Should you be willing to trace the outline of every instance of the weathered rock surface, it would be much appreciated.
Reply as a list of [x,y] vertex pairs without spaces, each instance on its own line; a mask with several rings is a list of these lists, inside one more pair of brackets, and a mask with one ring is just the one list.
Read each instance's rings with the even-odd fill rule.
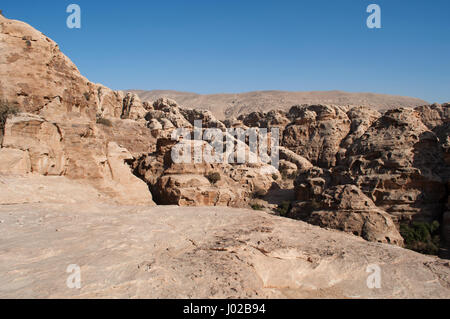
[[314,105],[312,106],[293,106],[287,115],[294,121],[287,126],[283,133],[282,145],[298,154],[303,156],[315,165],[323,167],[331,167],[336,165],[336,156],[339,150],[339,146],[342,140],[346,137],[350,130],[350,121],[344,110],[335,106]]
[[[349,213],[336,207],[328,208],[324,212],[322,200],[334,192],[342,190],[343,185],[354,185],[356,193],[363,192],[370,202],[377,206],[371,208],[372,213],[363,213],[373,219],[375,236],[363,236],[367,238],[381,238],[384,231],[391,242],[400,243],[393,234],[397,232],[391,227],[387,228],[375,220],[383,220],[378,210],[389,215],[395,223],[408,223],[412,220],[430,222],[435,220],[442,221],[444,235],[448,226],[446,219],[442,219],[448,194],[449,162],[446,158],[449,131],[448,126],[448,105],[434,105],[421,107],[415,110],[406,108],[387,111],[384,115],[378,116],[377,112],[368,110],[362,107],[350,109],[346,114],[351,121],[350,131],[344,138],[340,137],[333,145],[340,144],[336,162],[315,163],[316,166],[299,171],[295,183],[296,198],[299,202],[295,206],[290,215],[322,226],[354,231],[349,219],[358,216],[356,225],[364,225],[364,220],[356,209]],[[313,114],[308,117],[304,108],[292,110],[306,113],[295,122],[305,122],[304,118],[314,118]],[[319,132],[313,136],[327,136],[326,128],[318,126]],[[320,143],[312,141],[315,146],[310,145],[309,149],[320,148]],[[353,200],[357,203],[359,195]],[[283,146],[293,147],[288,143]],[[334,147],[333,155],[338,148]],[[360,229],[356,233],[361,234]]]
[[0,185],[2,190],[0,193],[0,207],[5,207],[18,204],[37,204],[42,203],[65,204],[76,204],[83,205],[83,203],[94,203],[98,202],[114,204],[114,200],[99,191],[89,183],[82,181],[75,181],[63,176],[42,176],[37,174],[33,174],[24,176],[11,175],[11,174],[6,175],[0,174]]
[[75,118],[95,120],[96,115],[115,117],[125,116],[137,119],[145,115],[145,108],[136,95],[127,95],[121,92],[115,92],[101,85],[91,83],[84,77],[80,73],[71,60],[62,53],[56,43],[24,22],[13,20],[0,16],[0,96],[4,99],[19,106],[22,111],[40,115],[48,120],[57,121],[71,120]]
[[399,245],[403,246],[403,240],[389,214],[379,209],[360,189],[353,185],[341,185],[326,189],[325,191],[310,197],[308,201],[300,201],[295,203],[289,213],[289,217],[300,219],[309,223],[323,227],[342,230],[364,238],[369,241],[379,242]]
[[[126,149],[114,152],[114,144],[118,148],[117,144],[111,141],[118,132],[109,127],[107,133],[102,125],[91,123],[50,123],[38,115],[22,114],[10,119],[6,123],[5,134],[0,154],[0,162],[6,166],[2,166],[2,172],[10,174],[22,174],[32,173],[47,176],[66,176],[73,179],[82,180],[98,188],[98,190],[125,204],[129,203],[154,205],[146,184],[133,175],[130,167],[125,164],[125,160],[134,158]],[[139,154],[139,147],[135,146],[136,139],[128,143],[126,137],[117,138]],[[127,124],[133,128],[132,123]],[[139,127],[137,123],[133,127]],[[124,123],[118,126],[123,127]]]
[[287,126],[290,122],[285,113],[286,112],[272,110],[266,113],[260,112],[255,112],[245,115],[239,116],[237,120],[242,121],[243,124],[248,127],[257,127],[270,129],[276,127],[283,129]]
[[[21,114],[7,119],[0,150],[0,173],[10,176],[19,175],[37,179],[47,176],[53,181],[78,180],[94,191],[94,198],[105,197],[122,204],[154,205],[149,187],[158,202],[163,204],[247,207],[253,197],[268,196],[271,190],[283,192],[279,185],[291,185],[293,176],[297,176],[295,186],[296,203],[288,214],[315,224],[354,233],[368,240],[402,245],[402,240],[396,228],[399,222],[440,220],[444,240],[450,243],[448,210],[450,166],[450,104],[423,105],[414,109],[401,108],[389,111],[382,115],[378,111],[362,106],[350,107],[347,102],[339,106],[315,104],[292,107],[289,112],[260,110],[235,105],[227,114],[228,121],[220,122],[211,111],[181,108],[173,99],[161,98],[152,103],[144,102],[134,93],[115,92],[101,85],[88,82],[69,59],[61,53],[56,43],[26,24],[0,17],[0,98],[20,108]],[[277,128],[281,129],[280,172],[263,163],[238,163],[244,156],[236,151],[240,145],[248,152],[249,146],[232,138],[233,149],[224,155],[227,160],[236,159],[237,163],[176,163],[171,155],[175,145],[200,144],[202,149],[211,149],[212,142],[193,141],[170,140],[175,129],[186,128],[191,135],[195,121],[201,121],[203,128]],[[246,109],[255,112],[232,119]],[[292,189],[284,192],[292,198]],[[44,190],[43,199],[50,198]],[[269,202],[274,208],[279,202]],[[282,180],[280,173],[289,179]]]
[[31,166],[30,157],[28,151],[23,151],[18,149],[14,149],[0,148],[0,173],[6,174],[21,175],[27,174],[31,172]]
[[[0,154],[1,172],[11,174],[25,174],[30,173],[48,176],[66,176],[73,179],[82,179],[123,203],[139,203],[152,205],[151,195],[143,182],[133,176],[125,161],[154,149],[155,140],[146,126],[145,115],[151,108],[147,103],[142,103],[136,95],[113,91],[101,85],[93,84],[81,75],[76,67],[59,49],[57,44],[44,35],[25,23],[7,19],[0,15],[0,98],[12,106],[17,106],[22,113],[17,116],[8,118],[5,127]],[[111,143],[120,144],[130,152],[126,157],[111,155]]]
[[[272,216],[265,213],[246,210],[212,207],[183,208],[171,206],[153,208],[116,206],[87,200],[74,204],[28,204],[0,206],[0,298],[450,298],[450,268],[448,262],[390,245],[367,242],[358,237],[340,232],[327,230],[298,221]],[[369,289],[367,285],[368,265],[378,265],[381,270],[381,289]],[[69,289],[66,284],[69,275],[66,271],[70,264],[81,268],[81,289]]]
[[347,150],[345,166],[350,174],[344,176],[350,179],[352,184],[359,186],[375,203],[379,207],[399,219],[409,219],[414,218],[418,220],[431,221],[439,218],[443,208],[443,198],[446,197],[445,180],[446,176],[442,174],[445,169],[442,149],[436,134],[429,130],[422,122],[418,113],[411,109],[398,109],[387,112],[380,118],[358,139]]
[[[134,163],[135,173],[143,178],[150,186],[157,202],[161,204],[168,204],[184,206],[221,206],[246,207],[253,196],[267,193],[274,183],[274,175],[279,176],[278,171],[271,166],[263,163],[247,164],[231,164],[215,163],[196,158],[195,149],[199,149],[203,155],[213,153],[211,145],[203,141],[197,140],[174,140],[166,138],[159,138],[157,145],[157,151],[140,158]],[[211,173],[219,176],[216,181],[212,181],[207,178]]]

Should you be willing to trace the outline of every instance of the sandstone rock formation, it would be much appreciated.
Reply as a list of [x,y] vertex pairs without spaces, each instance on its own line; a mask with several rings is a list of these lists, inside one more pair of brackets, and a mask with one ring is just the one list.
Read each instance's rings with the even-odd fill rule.
[[273,127],[283,128],[290,123],[290,120],[287,118],[285,113],[281,111],[275,111],[273,110],[266,113],[260,112],[254,112],[249,114],[245,114],[238,117],[238,120],[242,122],[245,126],[250,127],[254,127],[265,128],[269,129]]
[[336,162],[336,156],[339,150],[340,142],[346,137],[350,130],[350,121],[344,110],[338,107],[332,106],[317,105],[317,106],[293,106],[287,115],[294,121],[284,129],[282,145],[298,154],[302,155],[312,163],[322,167],[328,167],[335,166]]
[[[184,206],[221,206],[246,207],[253,196],[267,193],[274,183],[274,175],[280,174],[272,166],[262,163],[250,165],[246,164],[210,163],[203,161],[195,164],[195,148],[200,149],[204,155],[206,150],[212,153],[212,148],[208,143],[198,140],[174,140],[167,138],[160,138],[158,142],[156,152],[139,158],[134,164],[136,174],[144,179],[150,186],[157,202],[161,204],[174,204]],[[186,154],[180,155],[178,150],[190,152],[187,157],[188,162],[178,162],[178,156],[185,156]],[[219,177],[217,181],[209,181],[208,176],[216,173]]]
[[308,201],[300,201],[295,203],[289,213],[289,217],[297,218],[318,226],[342,230],[364,238],[369,241],[379,242],[399,245],[403,246],[403,240],[389,214],[379,209],[360,189],[353,185],[341,185],[329,188],[316,196],[311,196]]
[[[334,192],[340,193],[342,187],[357,187],[353,190],[357,193],[363,192],[368,198],[363,200],[359,195],[354,198],[354,202],[371,202],[371,212],[367,216],[375,226],[372,230],[379,235],[365,237],[374,239],[383,233],[392,234],[387,237],[391,243],[401,243],[390,219],[397,225],[413,221],[431,222],[435,220],[441,222],[443,238],[447,237],[448,221],[443,213],[448,198],[449,164],[448,157],[449,125],[448,104],[417,107],[415,110],[406,108],[390,110],[383,115],[362,107],[352,108],[346,111],[341,108],[328,108],[338,111],[338,117],[332,112],[330,117],[317,121],[316,113],[311,106],[295,107],[289,113],[294,122],[287,126],[283,134],[283,146],[309,159],[315,166],[306,165],[305,169],[299,171],[295,183],[296,202],[289,215],[321,226],[354,231],[354,224],[362,226],[365,222],[358,208],[324,207],[323,201]],[[378,220],[389,220],[389,230],[375,221]],[[361,234],[361,227],[356,233]],[[281,155],[284,149],[280,148]]]
[[[88,189],[95,189],[94,197],[105,197],[120,204],[154,205],[152,193],[159,204],[248,207],[255,197],[273,197],[273,192],[287,191],[295,177],[295,201],[286,215],[329,228],[334,228],[350,232],[371,241],[403,245],[398,229],[399,223],[439,220],[444,240],[450,244],[448,206],[450,183],[450,117],[449,104],[422,105],[416,108],[398,108],[381,113],[360,103],[354,106],[341,96],[337,105],[321,104],[295,105],[287,112],[282,110],[285,102],[271,105],[275,110],[250,108],[237,103],[222,115],[211,110],[185,109],[169,98],[161,98],[152,103],[142,101],[137,94],[113,91],[101,85],[88,82],[69,59],[61,53],[56,43],[24,23],[0,17],[0,100],[19,108],[20,114],[7,118],[0,150],[0,174],[9,177],[19,175],[40,180],[43,176],[50,178],[49,183],[55,180],[84,183]],[[268,158],[251,149],[247,140],[241,141],[226,128],[253,129],[257,132],[272,128],[280,129],[279,170],[268,164]],[[198,154],[187,151],[176,156],[190,155],[194,163],[176,162],[172,153],[179,148],[193,150],[195,146],[214,154],[214,138],[205,141],[200,137],[211,128],[220,129],[232,147],[226,151],[220,163],[195,162]],[[416,106],[419,101],[403,100],[398,106]],[[379,104],[379,109],[392,108],[393,101]],[[187,135],[172,136],[180,129],[185,129]],[[203,127],[200,132],[193,126],[200,121]],[[258,159],[257,163],[249,163],[250,156]],[[269,134],[269,140],[274,141],[277,134]],[[243,155],[236,150],[241,147],[247,152]],[[278,206],[278,200],[266,207]],[[227,121],[220,120],[226,113]]]
[[[146,185],[132,175],[131,169],[125,164],[125,160],[151,151],[155,140],[147,129],[144,117],[147,112],[148,104],[140,102],[137,96],[113,91],[103,86],[91,83],[81,75],[76,67],[59,49],[57,44],[44,35],[23,22],[10,20],[0,15],[0,98],[11,106],[17,106],[22,113],[17,116],[8,118],[4,130],[4,137],[1,144],[0,159],[2,173],[13,174],[24,174],[31,173],[46,176],[66,176],[73,179],[83,180],[122,203],[138,203],[154,205]],[[131,152],[125,157],[112,150],[113,142],[123,145]],[[130,120],[118,120],[122,117]]]
[[[247,210],[218,207],[178,207],[168,206],[152,208],[114,205],[96,202],[87,197],[90,201],[82,201],[75,204],[30,203],[0,206],[0,224],[2,239],[0,250],[0,298],[356,298],[450,298],[450,268],[448,262],[390,245],[368,242],[350,234],[323,229],[302,222]],[[81,272],[81,289],[69,289],[66,284],[69,275],[66,271],[71,264],[79,265]],[[367,284],[369,265],[378,265],[381,270],[381,289],[369,289]],[[67,187],[60,180],[59,187]]]
[[380,118],[358,139],[348,148],[344,165],[348,168],[348,172],[342,173],[354,184],[358,186],[380,207],[398,219],[419,219],[427,221],[438,219],[443,207],[443,199],[446,195],[445,182],[447,177],[443,173],[445,166],[442,150],[437,136],[422,123],[419,114],[411,109],[398,109],[387,112]]

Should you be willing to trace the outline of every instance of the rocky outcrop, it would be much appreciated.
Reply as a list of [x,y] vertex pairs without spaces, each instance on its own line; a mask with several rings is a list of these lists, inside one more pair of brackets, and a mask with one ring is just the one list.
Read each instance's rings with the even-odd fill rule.
[[127,93],[123,100],[123,106],[121,116],[122,119],[130,119],[139,120],[144,118],[149,110],[151,110],[151,106],[147,103],[143,104],[139,98],[136,94]]
[[413,107],[427,104],[427,102],[416,98],[370,93],[353,93],[338,91],[293,92],[272,90],[268,91],[259,91],[242,93],[218,94],[214,94],[206,95],[168,90],[140,91],[134,91],[143,100],[153,101],[163,97],[170,98],[176,100],[183,107],[192,108],[192,107],[210,110],[220,120],[225,120],[233,117],[237,117],[254,112],[268,112],[275,109],[287,112],[293,105],[307,105],[328,104],[337,105],[345,107],[353,107],[363,105],[376,110],[381,111],[401,107]]
[[346,113],[351,122],[349,134],[346,137],[341,143],[341,150],[343,149],[345,153],[347,148],[351,146],[354,142],[364,134],[367,130],[377,119],[381,117],[381,114],[377,111],[373,109],[366,107],[361,106],[352,108]]
[[[377,118],[377,112],[370,112],[361,108],[354,108],[346,112],[352,123],[349,133],[341,142],[336,165],[315,166],[299,172],[295,182],[295,194],[298,201],[292,215],[317,224],[340,229],[344,228],[341,223],[348,225],[347,217],[355,215],[328,209],[323,214],[323,207],[317,207],[309,204],[322,201],[329,191],[333,192],[344,185],[355,185],[358,192],[362,191],[377,208],[391,217],[395,224],[408,223],[412,220],[430,222],[442,219],[448,192],[447,188],[449,167],[445,160],[445,141],[449,131],[444,128],[448,122],[445,118],[446,111],[440,106],[411,109],[398,109],[389,111]],[[372,218],[379,218],[380,213],[372,210]],[[298,214],[300,209],[308,207],[304,214]],[[381,227],[377,231],[392,233]],[[443,224],[445,229],[447,221],[444,217]],[[364,215],[371,214],[366,211]]]
[[341,185],[328,188],[324,191],[317,194],[311,194],[306,201],[297,201],[289,212],[288,216],[293,218],[300,219],[309,223],[323,227],[341,230],[355,235],[360,236],[369,241],[387,243],[402,246],[403,240],[389,214],[379,209],[360,189],[353,185]]
[[350,130],[350,120],[342,108],[334,106],[314,105],[310,106],[293,106],[287,116],[294,121],[287,126],[283,133],[282,145],[307,159],[315,165],[328,168],[336,165],[336,156],[339,151],[341,142],[348,134]]
[[72,61],[61,52],[58,45],[45,35],[23,22],[8,19],[0,15],[0,41],[1,45],[0,66],[0,96],[9,102],[18,106],[23,112],[37,114],[50,121],[61,121],[78,119],[95,120],[97,115],[105,117],[118,117],[123,116],[137,119],[145,115],[145,109],[136,95],[129,96],[121,92],[115,92],[101,85],[91,83],[82,75]]
[[412,218],[429,222],[439,218],[446,191],[442,171],[445,167],[442,150],[436,135],[423,124],[418,113],[411,109],[399,109],[387,112],[380,118],[358,139],[347,150],[345,165],[349,169],[342,174],[354,184],[361,188],[375,203],[375,204],[400,220],[404,219],[408,220]]
[[[140,176],[149,184],[156,201],[160,204],[168,204],[184,206],[221,206],[246,207],[252,197],[265,194],[274,184],[274,174],[278,180],[279,174],[271,165],[256,163],[251,165],[245,164],[209,163],[200,159],[196,159],[195,148],[201,150],[201,154],[213,153],[212,146],[205,141],[195,140],[173,140],[169,138],[159,138],[156,152],[147,155],[140,158],[133,164],[136,175]],[[215,179],[210,178],[211,173],[216,175]],[[185,152],[189,152],[186,158]]]
[[186,119],[194,126],[195,125],[195,121],[199,121],[199,122],[203,128],[215,128],[224,130],[226,128],[225,124],[215,118],[212,112],[206,110],[186,109],[181,109],[181,112]]
[[[145,183],[140,180],[133,175],[130,168],[124,161],[134,158],[125,148],[119,148],[116,143],[110,141],[114,136],[114,127],[105,132],[103,125],[92,123],[83,124],[65,123],[51,123],[39,116],[30,114],[22,114],[7,120],[5,134],[0,154],[0,162],[5,163],[7,169],[2,169],[3,174],[25,174],[30,173],[48,176],[66,176],[73,179],[83,180],[98,188],[102,193],[107,194],[121,203],[137,203],[153,205],[151,195]],[[123,139],[121,140],[132,149],[134,145]],[[120,134],[116,130],[115,134]]]
[[[125,204],[153,205],[151,190],[159,203],[167,204],[247,207],[253,197],[266,196],[272,189],[291,185],[294,177],[296,201],[288,215],[319,225],[348,231],[370,240],[402,245],[395,225],[413,220],[428,221],[441,220],[444,238],[450,243],[447,207],[450,170],[449,104],[421,106],[414,109],[401,108],[389,111],[382,115],[377,111],[361,106],[305,105],[292,107],[289,111],[254,112],[221,122],[210,111],[182,108],[173,100],[161,97],[152,104],[142,101],[133,93],[115,92],[101,85],[91,83],[81,75],[75,65],[61,53],[56,43],[24,23],[0,17],[0,87],[0,98],[19,108],[20,113],[6,121],[0,152],[0,173],[12,175],[32,175],[62,177],[85,182],[102,194]],[[255,132],[273,128],[281,129],[279,171],[267,164],[268,157],[251,152],[248,140],[240,141],[225,128],[255,128]],[[207,163],[194,152],[191,163],[175,162],[173,151],[180,147],[199,145],[213,155],[214,140],[200,141],[200,136],[210,128],[221,129],[232,147],[219,163]],[[188,135],[172,138],[172,134],[179,128],[187,129]],[[200,133],[193,128],[196,121],[201,121],[203,129]],[[243,155],[236,151],[241,146],[247,152]],[[257,163],[249,163],[250,156],[258,159]],[[276,139],[276,134],[270,134],[270,140]]]
[[237,120],[242,122],[245,126],[250,127],[254,127],[265,128],[270,129],[274,127],[277,127],[282,129],[290,123],[290,121],[287,117],[285,112],[272,110],[266,113],[260,112],[253,112],[247,115],[243,115],[239,116]]
[[[64,176],[78,180],[85,180],[104,194],[108,194],[122,204],[136,203],[154,205],[146,184],[133,176],[125,161],[137,157],[154,149],[155,140],[146,126],[145,115],[151,107],[146,103],[142,103],[136,95],[113,91],[101,85],[93,84],[81,75],[76,67],[59,49],[58,45],[50,39],[23,22],[10,20],[0,16],[0,97],[7,105],[18,108],[21,114],[7,118],[0,153],[1,173],[6,174],[37,174],[45,176]],[[112,151],[114,143],[124,146],[119,153]]]
[[39,116],[30,114],[20,114],[22,115],[8,119],[5,128],[5,133],[2,146],[9,150],[19,150],[28,154],[30,162],[30,172],[46,175],[60,176],[66,172],[66,164],[67,158],[63,148],[64,148],[62,132],[57,124],[49,122]]
[[161,124],[163,130],[170,133],[174,128],[192,128],[193,125],[185,118],[180,109],[178,105],[175,101],[168,99],[160,99],[155,101],[153,105],[154,110],[151,110],[146,114],[145,119],[150,122],[154,122],[153,127],[157,123]]

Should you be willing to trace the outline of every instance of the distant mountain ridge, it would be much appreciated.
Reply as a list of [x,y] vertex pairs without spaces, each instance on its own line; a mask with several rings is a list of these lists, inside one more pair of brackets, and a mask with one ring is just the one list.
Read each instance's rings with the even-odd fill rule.
[[149,91],[139,90],[131,90],[127,91],[135,93],[144,101],[154,101],[161,97],[165,97],[173,99],[179,103],[182,107],[189,108],[205,109],[212,111],[217,118],[222,120],[228,118],[237,117],[242,114],[247,114],[256,111],[261,111],[266,112],[274,109],[287,111],[291,106],[299,104],[325,104],[359,106],[367,106],[375,109],[381,111],[399,107],[415,107],[428,104],[428,102],[417,98],[373,93],[352,93],[341,91],[322,91],[300,92],[278,91],[260,91],[232,94],[213,94],[205,95],[193,93],[168,90],[153,90]]

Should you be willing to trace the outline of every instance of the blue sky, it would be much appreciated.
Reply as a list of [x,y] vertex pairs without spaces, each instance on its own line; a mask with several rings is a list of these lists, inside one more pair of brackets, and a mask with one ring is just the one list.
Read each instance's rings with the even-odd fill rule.
[[[6,17],[25,21],[59,43],[61,48],[90,80],[117,89],[169,89],[202,93],[244,92],[258,90],[287,90],[291,91],[338,90],[394,94],[418,97],[431,102],[450,102],[450,0],[297,0],[293,1],[237,0],[133,0],[123,1],[47,0],[39,1],[1,0],[0,7]],[[66,6],[72,3],[80,5],[82,12],[82,28],[78,30],[66,28]],[[382,14],[382,29],[368,29],[366,7],[372,3],[380,4]]]

